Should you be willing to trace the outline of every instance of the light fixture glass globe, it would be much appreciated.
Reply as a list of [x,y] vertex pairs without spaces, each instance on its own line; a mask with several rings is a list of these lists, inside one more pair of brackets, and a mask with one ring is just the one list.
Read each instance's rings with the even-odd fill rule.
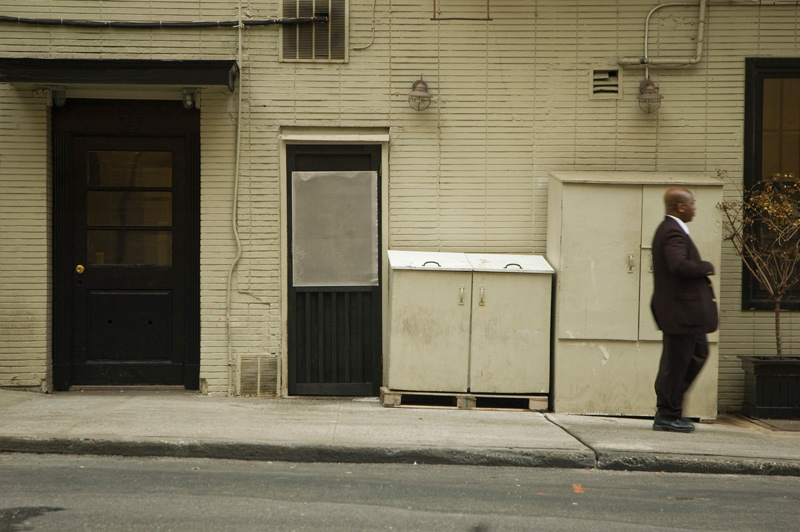
[[420,79],[419,79],[412,84],[412,90],[408,97],[408,101],[411,108],[417,111],[421,111],[427,109],[430,105],[432,96],[428,91],[428,87],[421,75]]
[[657,88],[650,78],[648,77],[640,83],[638,100],[640,109],[647,113],[653,113],[660,107],[663,96],[659,93]]

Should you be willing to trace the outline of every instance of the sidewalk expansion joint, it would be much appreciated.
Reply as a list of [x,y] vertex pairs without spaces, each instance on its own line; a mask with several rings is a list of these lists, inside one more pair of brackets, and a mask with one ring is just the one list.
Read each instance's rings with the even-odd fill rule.
[[591,451],[594,455],[595,469],[600,469],[600,458],[599,454],[595,448],[576,434],[575,434],[568,429],[561,425],[553,419],[547,414],[544,414],[544,418],[548,421],[561,429],[569,435]]

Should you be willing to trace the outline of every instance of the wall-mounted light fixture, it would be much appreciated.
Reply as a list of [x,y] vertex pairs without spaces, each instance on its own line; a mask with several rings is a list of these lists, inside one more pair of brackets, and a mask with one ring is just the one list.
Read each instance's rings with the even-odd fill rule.
[[659,93],[657,88],[653,81],[648,76],[639,84],[639,91],[638,100],[640,108],[647,113],[653,113],[660,107],[663,96]]
[[199,88],[184,88],[182,102],[185,109],[199,108]]
[[51,86],[47,88],[49,89],[52,101],[52,105],[60,108],[65,106],[66,102],[66,86]]
[[422,73],[419,79],[412,84],[412,90],[409,94],[408,101],[411,108],[417,111],[422,111],[428,108],[431,102],[432,95],[428,91],[428,85],[423,79]]

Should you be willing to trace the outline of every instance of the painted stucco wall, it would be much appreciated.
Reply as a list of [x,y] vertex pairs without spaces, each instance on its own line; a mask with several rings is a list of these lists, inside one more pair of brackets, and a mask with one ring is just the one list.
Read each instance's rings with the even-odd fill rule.
[[[349,62],[342,64],[280,62],[280,29],[276,26],[242,30],[241,96],[216,89],[202,92],[201,376],[213,394],[227,391],[227,330],[225,304],[228,269],[235,253],[231,223],[237,116],[241,116],[239,223],[243,254],[234,277],[231,319],[233,353],[284,356],[281,272],[282,207],[279,133],[283,127],[389,128],[388,248],[448,251],[545,253],[548,173],[555,170],[626,170],[646,172],[701,172],[714,176],[718,168],[727,169],[726,197],[736,197],[743,175],[744,57],[763,56],[800,57],[800,8],[712,3],[707,12],[704,57],[695,67],[650,70],[665,99],[658,114],[641,113],[634,98],[644,71],[618,67],[618,57],[642,56],[645,15],[657,2],[645,0],[490,0],[492,21],[432,21],[432,0],[354,0],[350,1]],[[49,211],[46,98],[31,87],[0,85],[0,385],[38,386],[49,377]],[[3,24],[0,33],[0,53],[3,57],[185,59],[235,59],[238,55],[237,28],[170,30],[83,29]],[[720,406],[736,408],[741,400],[741,373],[735,355],[767,351],[771,343],[772,317],[768,312],[740,312],[740,264],[730,248],[725,246],[721,268]],[[107,20],[235,20],[238,1],[149,2],[145,1],[60,2],[55,0],[31,0],[23,4],[0,0],[0,15]],[[650,26],[649,55],[691,57],[696,47],[697,8],[671,6],[654,15]],[[592,97],[592,69],[620,69],[620,98]],[[414,112],[405,98],[421,72],[436,97],[428,111]],[[479,14],[486,0],[439,0],[443,17]],[[268,18],[280,15],[279,1],[242,2],[246,18]],[[784,321],[788,352],[800,350],[800,319],[793,314]]]

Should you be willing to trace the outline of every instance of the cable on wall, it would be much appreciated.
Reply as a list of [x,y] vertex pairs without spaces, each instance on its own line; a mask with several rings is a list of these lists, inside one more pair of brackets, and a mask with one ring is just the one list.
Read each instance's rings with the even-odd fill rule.
[[[227,396],[235,396],[236,388],[234,380],[236,363],[233,351],[232,325],[231,321],[232,307],[232,296],[233,276],[242,254],[242,247],[238,225],[238,210],[240,171],[243,86],[240,76],[240,83],[238,89],[235,143],[234,183],[233,184],[231,214],[231,227],[236,248],[236,254],[229,267],[226,283],[226,328],[228,375],[228,385]],[[237,37],[237,63],[241,66],[243,55],[243,36],[242,31],[244,27],[242,19],[242,5],[240,0],[238,8],[239,21]]]
[[294,25],[312,23],[328,23],[328,16],[267,19],[220,21],[102,21],[71,19],[57,19],[16,17],[0,15],[0,22],[28,25],[61,26],[87,28],[113,28],[148,29],[202,28],[252,26],[287,25]]

